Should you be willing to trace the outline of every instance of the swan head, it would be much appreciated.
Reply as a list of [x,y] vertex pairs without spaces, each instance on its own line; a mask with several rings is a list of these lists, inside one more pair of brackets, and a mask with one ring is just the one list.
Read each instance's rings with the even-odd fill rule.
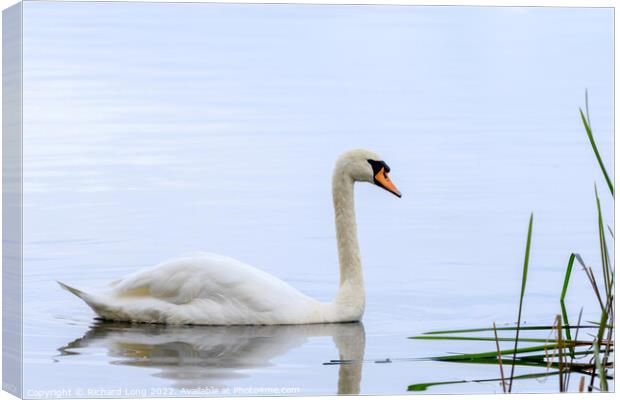
[[384,160],[377,154],[368,150],[358,149],[345,152],[340,156],[336,164],[336,172],[348,175],[353,181],[368,182],[376,185],[386,190],[400,198],[402,194],[391,180],[389,176],[390,168]]

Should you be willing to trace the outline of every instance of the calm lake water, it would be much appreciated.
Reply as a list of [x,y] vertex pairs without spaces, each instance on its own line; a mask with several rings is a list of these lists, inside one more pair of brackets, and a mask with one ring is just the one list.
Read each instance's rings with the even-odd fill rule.
[[[25,395],[33,398],[64,389],[67,396],[170,396],[222,394],[405,394],[410,384],[499,378],[498,366],[439,363],[420,359],[452,352],[495,351],[494,342],[415,341],[407,338],[429,330],[510,325],[516,321],[522,264],[529,214],[535,212],[530,270],[523,313],[525,324],[550,324],[560,309],[558,300],[568,256],[574,250],[600,272],[594,187],[597,182],[606,222],[613,227],[612,203],[577,113],[589,88],[592,126],[609,171],[613,172],[613,13],[612,9],[166,4],[26,2],[24,10],[24,303]],[[338,274],[330,179],[334,161],[341,152],[361,146],[383,155],[404,198],[398,199],[370,185],[357,185],[356,203],[367,294],[366,314],[360,324],[266,327],[171,327],[97,322],[88,306],[57,286],[55,279],[84,288],[101,286],[118,277],[184,252],[201,250],[233,256],[281,278],[308,294],[328,302],[337,290]],[[575,322],[582,306],[585,320],[597,318],[597,307],[582,271],[576,267],[568,292],[568,318]],[[429,386],[427,393],[500,393],[498,381]],[[556,392],[557,377],[515,381],[516,392]],[[545,372],[540,368],[518,366],[515,374]],[[570,390],[576,390],[578,379],[573,376]]]

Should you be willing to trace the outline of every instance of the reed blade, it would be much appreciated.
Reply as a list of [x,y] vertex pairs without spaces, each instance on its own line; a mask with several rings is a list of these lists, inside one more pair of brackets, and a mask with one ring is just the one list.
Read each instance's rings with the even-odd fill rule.
[[[568,328],[569,324],[568,317],[564,299],[565,301],[566,294],[570,280],[572,270],[575,259],[575,254],[571,253],[567,266],[565,274],[564,281],[560,298],[560,303],[562,315],[562,319],[565,323],[564,327],[565,331],[566,338],[568,341],[572,340],[570,328]],[[571,358],[574,358],[574,351],[572,348],[570,351]]]
[[[496,382],[501,380],[493,377],[492,379],[485,379],[463,380],[453,381],[433,382],[417,384],[409,385],[408,387],[408,391],[424,391],[433,386],[456,384],[469,383],[473,383]],[[514,380],[518,380],[535,379],[557,375],[559,373],[556,371],[549,371],[551,372],[538,373],[534,373],[515,376],[513,378]]]
[[[485,332],[487,331],[492,332],[494,328],[490,327],[491,328],[477,328],[461,329],[451,330],[435,331],[423,332],[424,335],[446,334],[463,333]],[[520,330],[524,331],[529,330],[550,330],[554,327],[551,325],[535,325],[530,326],[521,326]],[[566,325],[565,328],[576,329],[574,328],[587,329],[598,328],[598,322],[588,322],[593,325],[584,325],[580,326],[576,325]],[[498,327],[496,331],[513,331],[517,329],[517,327]]]
[[[518,316],[517,321],[517,328],[515,336],[515,343],[514,350],[516,354],[518,345],[522,311],[523,301],[527,279],[527,275],[529,266],[529,262],[531,242],[532,231],[533,223],[533,213],[531,213],[529,222],[526,246],[523,268],[521,288],[519,304]],[[510,393],[512,389],[513,380],[514,374],[515,365],[513,362],[511,369],[508,391]]]
[[612,196],[614,196],[614,186],[608,174],[599,152],[598,148],[594,139],[590,125],[588,121],[581,108],[579,109],[582,121],[592,148],[605,179],[609,189]]
[[[486,358],[496,358],[498,353],[495,350],[490,352],[470,353],[431,357],[430,360],[441,361],[459,361],[476,360]],[[560,346],[557,343],[553,342],[546,345],[525,347],[515,349],[503,350],[499,353],[503,356],[506,355],[512,355],[545,351],[556,349]],[[583,344],[572,344],[575,346],[582,346],[591,345],[590,341]],[[564,346],[570,346],[571,344],[564,344]]]
[[503,393],[506,393],[507,389],[504,374],[503,364],[501,355],[501,351],[498,338],[495,321],[494,323],[493,321],[494,336],[496,347],[497,354],[498,366],[500,370],[500,374],[501,382]]
[[607,393],[608,389],[607,377],[605,373],[605,366],[601,363],[600,356],[599,344],[595,341],[593,346],[594,352],[594,358],[596,370],[598,373],[600,384],[600,390]]
[[[490,337],[482,337],[460,336],[426,335],[416,336],[410,337],[410,339],[423,340],[441,340],[464,341],[490,341],[509,342],[514,343],[516,338],[500,337],[496,338]],[[541,343],[554,343],[553,341],[551,342],[547,339],[541,338],[520,338],[519,340],[520,342]],[[565,340],[562,342],[571,344],[574,341],[570,340]],[[581,343],[589,343],[585,341]]]

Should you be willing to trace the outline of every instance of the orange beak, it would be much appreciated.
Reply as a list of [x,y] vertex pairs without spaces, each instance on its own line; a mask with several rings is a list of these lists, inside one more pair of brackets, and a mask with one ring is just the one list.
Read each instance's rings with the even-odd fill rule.
[[400,198],[402,195],[401,193],[390,179],[383,166],[380,171],[374,176],[375,184],[387,190],[395,195]]

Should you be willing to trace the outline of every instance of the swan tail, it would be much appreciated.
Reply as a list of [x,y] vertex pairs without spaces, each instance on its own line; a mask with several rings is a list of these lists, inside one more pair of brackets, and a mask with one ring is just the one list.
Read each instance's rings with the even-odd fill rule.
[[82,300],[94,311],[98,314],[103,304],[95,299],[95,297],[83,291],[63,283],[64,282],[57,281],[61,288],[66,290],[76,296]]
[[87,294],[78,289],[75,288],[65,284],[63,282],[57,281],[57,282],[60,286],[62,288],[68,291],[78,297],[84,300],[84,299],[87,295]]
[[99,294],[97,295],[90,294],[61,282],[57,281],[61,288],[66,290],[82,300],[96,313],[98,317],[105,320],[122,321],[134,321],[135,319],[117,304],[115,304],[113,300],[107,296]]

